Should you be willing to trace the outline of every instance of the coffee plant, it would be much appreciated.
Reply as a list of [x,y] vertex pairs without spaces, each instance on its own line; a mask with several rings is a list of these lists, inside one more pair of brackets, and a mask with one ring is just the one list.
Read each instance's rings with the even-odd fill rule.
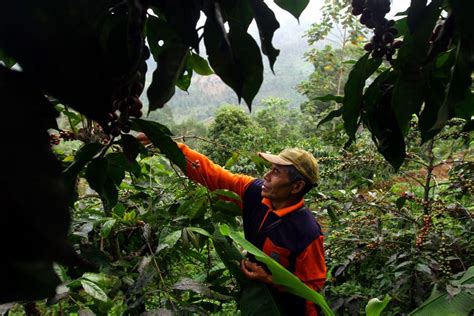
[[[233,312],[275,314],[279,309],[266,288],[244,281],[236,263],[243,255],[217,228],[223,223],[237,230],[240,226],[237,206],[221,197],[235,199],[234,194],[224,191],[210,192],[185,180],[181,172],[188,164],[165,125],[142,119],[143,114],[164,107],[178,88],[187,91],[193,74],[219,76],[250,108],[263,80],[263,52],[272,68],[280,52],[271,42],[279,24],[272,10],[261,0],[204,1],[128,0],[75,1],[69,0],[34,1],[17,0],[0,2],[0,98],[5,112],[0,134],[5,136],[1,185],[4,218],[0,223],[0,248],[4,255],[0,267],[0,302],[20,302],[8,308],[29,314],[50,313],[140,314],[145,312],[220,313]],[[333,272],[325,292],[335,310],[355,311],[370,298],[391,292],[393,313],[411,311],[427,298],[427,285],[442,285],[450,296],[468,291],[469,274],[455,282],[472,262],[472,209],[464,205],[472,205],[472,160],[452,156],[451,178],[439,193],[432,180],[436,167],[433,140],[453,117],[464,119],[457,131],[469,149],[473,110],[472,101],[473,35],[471,2],[445,1],[413,1],[409,9],[394,22],[386,19],[388,1],[351,1],[352,10],[374,34],[366,54],[355,63],[344,87],[344,96],[328,96],[324,99],[343,104],[327,117],[342,116],[344,129],[352,142],[362,125],[367,128],[379,152],[397,170],[404,163],[424,162],[424,181],[415,180],[422,195],[405,190],[382,194],[374,190],[373,168],[363,166],[383,163],[365,151],[348,152],[346,158],[334,158],[333,152],[327,154],[336,181],[349,171],[366,180],[348,190],[336,189],[334,180],[323,192],[314,193],[312,204],[323,209],[333,226],[328,231],[328,257]],[[426,156],[407,148],[413,115],[417,116],[421,140],[429,146]],[[298,19],[308,0],[280,1],[274,2]],[[151,84],[146,89],[148,108],[142,107],[148,63],[157,63]],[[325,145],[304,137],[288,145],[312,146],[314,152],[324,150]],[[146,148],[135,139],[133,132],[145,132],[153,146]],[[246,32],[254,19],[259,30],[260,45]],[[264,141],[247,129],[241,140]],[[313,294],[319,304],[326,307],[324,299]],[[353,157],[363,157],[358,165],[350,162]],[[350,211],[348,218],[340,219],[341,211]],[[207,57],[199,51],[203,42]],[[249,157],[258,168],[262,163]],[[265,130],[269,126],[261,126],[253,132]],[[272,144],[283,147],[284,140]]]

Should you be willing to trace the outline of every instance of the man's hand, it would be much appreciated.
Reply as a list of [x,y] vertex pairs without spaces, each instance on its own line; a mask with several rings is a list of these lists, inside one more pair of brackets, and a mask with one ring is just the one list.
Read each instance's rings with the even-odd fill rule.
[[247,260],[242,260],[241,263],[241,270],[245,276],[249,279],[262,282],[269,284],[272,284],[272,276],[265,271],[261,266],[256,263],[251,262]]
[[145,146],[149,144],[151,144],[151,142],[149,138],[143,133],[141,132],[136,135],[136,139]]

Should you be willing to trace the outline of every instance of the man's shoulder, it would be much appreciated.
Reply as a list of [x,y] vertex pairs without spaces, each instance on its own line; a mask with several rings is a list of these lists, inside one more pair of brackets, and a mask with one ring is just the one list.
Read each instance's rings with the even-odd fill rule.
[[244,199],[253,198],[260,198],[261,200],[261,193],[262,189],[263,181],[262,179],[254,179],[247,187],[247,188],[244,195]]
[[304,206],[293,213],[289,214],[288,219],[297,229],[300,235],[311,239],[318,238],[322,234],[320,226],[310,209]]

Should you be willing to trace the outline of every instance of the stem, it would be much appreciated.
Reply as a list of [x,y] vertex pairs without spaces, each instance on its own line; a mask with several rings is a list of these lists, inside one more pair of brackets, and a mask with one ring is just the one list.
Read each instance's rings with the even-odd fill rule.
[[428,147],[428,158],[427,173],[425,178],[424,191],[424,195],[423,200],[424,204],[423,209],[424,207],[424,214],[429,214],[430,210],[430,206],[429,204],[430,200],[431,182],[432,174],[434,167],[434,158],[433,149],[434,141],[433,139],[429,142]]

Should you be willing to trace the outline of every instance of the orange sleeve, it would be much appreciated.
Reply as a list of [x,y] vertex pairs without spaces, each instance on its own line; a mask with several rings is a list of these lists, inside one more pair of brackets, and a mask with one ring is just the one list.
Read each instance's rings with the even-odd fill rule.
[[[296,259],[295,275],[309,287],[319,292],[324,285],[326,278],[326,267],[324,255],[324,248],[323,243],[324,237],[320,236],[311,243]],[[314,316],[318,315],[314,302],[306,301],[306,311],[305,316]]]
[[[212,191],[218,189],[226,189],[235,192],[242,198],[248,185],[255,179],[250,176],[235,174],[232,173],[220,166],[214,163],[205,156],[191,149],[183,143],[178,143],[178,146],[185,156],[187,161],[186,174],[190,179],[205,186]],[[200,164],[193,164],[197,162]]]
[[320,236],[311,243],[296,259],[295,275],[311,288],[318,291],[322,288],[325,282],[326,278],[326,266],[324,256],[323,236]]

